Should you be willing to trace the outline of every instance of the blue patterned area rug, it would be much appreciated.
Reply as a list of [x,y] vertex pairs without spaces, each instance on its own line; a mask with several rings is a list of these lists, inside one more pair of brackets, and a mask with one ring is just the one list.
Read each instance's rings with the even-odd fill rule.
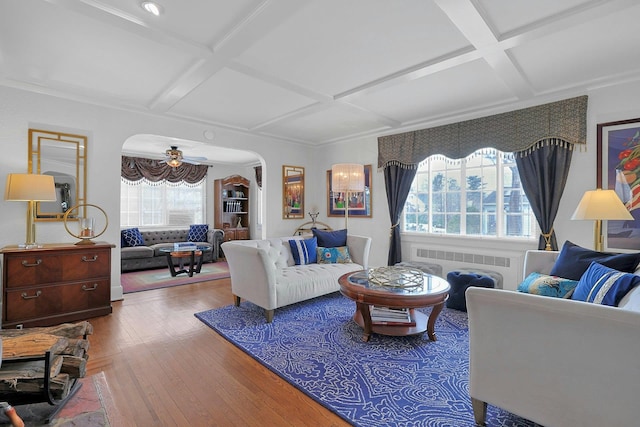
[[[378,426],[426,426],[430,427],[475,426],[468,389],[468,334],[466,313],[445,308],[439,316],[435,330],[438,340],[432,343],[426,336],[392,337],[373,334],[369,342],[362,342],[362,329],[351,320],[355,309],[355,302],[335,293],[276,310],[273,322],[267,325],[263,309],[244,301],[240,307],[231,306],[195,313],[196,317],[281,377],[353,425],[365,427]],[[490,405],[487,416],[487,426],[532,427],[536,424]]]

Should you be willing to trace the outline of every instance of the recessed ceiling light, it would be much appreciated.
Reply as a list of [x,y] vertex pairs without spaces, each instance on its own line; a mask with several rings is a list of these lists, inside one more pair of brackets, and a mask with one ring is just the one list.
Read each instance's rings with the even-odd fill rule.
[[161,14],[162,10],[161,6],[154,2],[148,1],[144,1],[141,5],[143,9],[152,14],[155,16],[159,16]]

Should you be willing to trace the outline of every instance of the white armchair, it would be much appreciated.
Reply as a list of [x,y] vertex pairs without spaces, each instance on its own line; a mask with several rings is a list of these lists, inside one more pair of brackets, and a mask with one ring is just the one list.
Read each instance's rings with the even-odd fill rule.
[[[640,395],[640,342],[637,338],[640,330],[640,287],[636,287],[616,307],[496,289],[469,288],[466,293],[469,322],[469,339],[470,357],[469,390],[477,423],[484,426],[487,403],[497,406],[542,425],[559,427],[637,426],[640,419],[640,407],[637,403]],[[557,256],[557,252],[529,251],[525,259],[525,276],[532,272],[548,274]]]

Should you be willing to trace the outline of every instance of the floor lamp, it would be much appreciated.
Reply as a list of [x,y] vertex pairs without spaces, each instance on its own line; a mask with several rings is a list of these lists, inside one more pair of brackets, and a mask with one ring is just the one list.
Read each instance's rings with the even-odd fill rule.
[[35,202],[40,201],[57,201],[54,177],[49,175],[29,174],[8,174],[6,183],[5,194],[5,200],[10,201],[24,201],[28,202],[27,215],[27,227],[25,248],[30,248],[37,247],[35,228]]
[[332,166],[331,185],[332,191],[335,193],[344,193],[345,225],[346,230],[348,226],[349,193],[363,192],[365,188],[365,183],[364,166],[359,164],[347,163],[342,164],[336,164]]
[[595,220],[594,233],[594,242],[595,250],[599,252],[603,252],[602,220],[632,220],[634,219],[622,202],[614,190],[607,190],[597,189],[585,192],[571,219],[576,220]]

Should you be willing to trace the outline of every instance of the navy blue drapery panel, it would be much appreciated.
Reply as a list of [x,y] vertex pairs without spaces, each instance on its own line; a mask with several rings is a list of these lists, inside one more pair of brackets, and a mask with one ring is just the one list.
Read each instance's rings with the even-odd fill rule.
[[550,142],[523,155],[516,155],[516,162],[523,188],[540,227],[541,231],[538,249],[558,250],[558,247],[553,226],[569,172],[572,155],[571,144],[548,141]]
[[402,261],[401,250],[401,241],[399,225],[399,220],[412,183],[417,171],[415,168],[406,168],[396,165],[388,165],[384,170],[385,185],[390,216],[391,220],[390,243],[388,258],[388,265],[391,266]]

